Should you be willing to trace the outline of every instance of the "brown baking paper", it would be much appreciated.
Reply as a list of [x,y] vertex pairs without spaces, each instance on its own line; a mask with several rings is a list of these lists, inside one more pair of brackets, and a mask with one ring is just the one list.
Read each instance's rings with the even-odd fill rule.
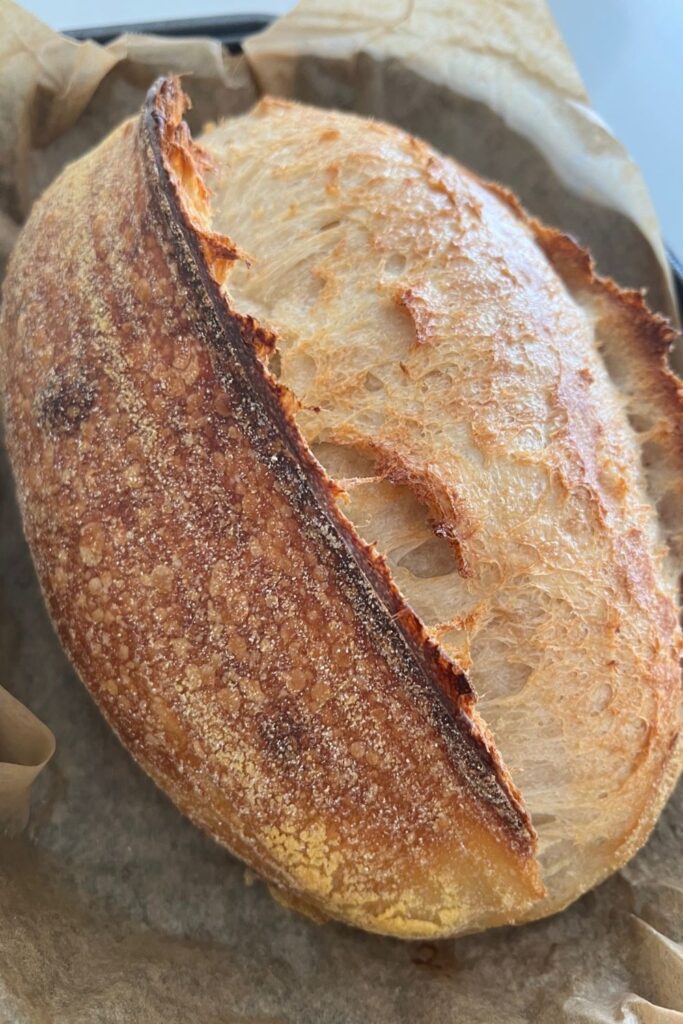
[[[51,628],[22,536],[7,461],[0,459],[0,666],[3,685],[55,733],[57,750],[35,783],[31,818],[22,835],[0,837],[0,1024],[57,1024],[286,1022],[290,1024],[409,1024],[413,1022],[647,1024],[683,1021],[683,789],[672,799],[647,847],[627,868],[559,916],[532,925],[441,943],[406,943],[364,934],[335,924],[318,925],[279,906],[236,860],[185,821],[123,751],[77,680]],[[601,267],[626,283],[648,285],[652,304],[672,308],[656,225],[639,174],[590,111],[575,72],[544,7],[535,0],[417,0],[412,4],[307,4],[247,46],[248,59],[226,57],[215,43],[127,37],[105,48],[66,41],[6,0],[0,0],[0,244],[6,254],[34,198],[65,162],[81,154],[137,107],[154,76],[168,70],[192,72],[193,129],[208,119],[246,109],[262,88],[382,116],[410,128],[482,172],[515,188],[530,209],[572,231],[596,250]],[[51,732],[0,690],[0,793],[0,815],[11,796],[14,831],[22,823],[29,785],[52,751]]]
[[6,834],[21,831],[28,821],[30,790],[36,777],[54,753],[55,743],[52,732],[18,700],[0,686],[0,827]]

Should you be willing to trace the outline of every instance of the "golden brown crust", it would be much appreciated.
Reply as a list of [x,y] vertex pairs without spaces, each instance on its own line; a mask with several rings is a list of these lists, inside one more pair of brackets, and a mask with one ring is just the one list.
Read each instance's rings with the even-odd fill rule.
[[206,230],[201,151],[191,143],[182,119],[184,101],[177,82],[168,79],[152,89],[140,122],[129,122],[61,177],[36,206],[15,251],[5,285],[1,332],[7,434],[26,531],[52,617],[75,666],[124,744],[181,809],[279,887],[317,910],[374,930],[407,936],[438,935],[515,920],[540,896],[532,827],[492,743],[472,718],[473,696],[465,678],[431,641],[396,589],[382,559],[362,542],[335,506],[335,490],[303,442],[291,417],[291,398],[268,376],[256,354],[271,343],[269,333],[227,307],[218,287],[224,268],[238,255],[232,243]]
[[[651,311],[642,292],[622,289],[612,280],[598,275],[591,254],[564,233],[546,226],[527,214],[514,195],[497,183],[485,182],[486,188],[505,202],[524,225],[528,226],[575,301],[590,312],[595,321],[595,340],[611,380],[621,394],[629,420],[639,442],[648,496],[657,511],[661,536],[669,549],[668,572],[679,595],[683,576],[683,385],[669,364],[670,351],[681,338],[668,319]],[[631,829],[622,836],[592,884],[596,884],[628,861],[645,843],[683,768],[683,741],[675,722],[662,759],[662,771],[641,796],[642,805]],[[529,920],[563,908],[571,899],[551,902],[544,900],[529,911]],[[646,583],[642,600],[649,601]]]
[[[365,539],[379,540],[397,584],[439,642],[469,669],[482,696],[480,707],[539,827],[539,856],[548,893],[533,913],[547,913],[574,898],[627,858],[652,826],[676,772],[680,680],[677,576],[680,569],[681,465],[676,451],[681,403],[663,399],[662,387],[675,397],[677,383],[638,338],[661,332],[638,297],[607,286],[586,287],[586,261],[566,239],[529,221],[512,196],[480,180],[396,128],[349,115],[265,99],[247,115],[218,125],[203,138],[217,168],[210,173],[214,223],[250,250],[252,265],[235,264],[225,285],[230,295],[278,334],[278,374],[301,401],[296,421],[331,473],[346,480],[349,515]],[[552,253],[542,238],[557,240]]]
[[[446,935],[555,911],[624,862],[644,842],[681,768],[675,584],[683,555],[683,423],[680,386],[665,363],[673,332],[641,299],[595,277],[590,258],[569,239],[531,220],[505,190],[482,182],[390,127],[268,100],[225,137],[245,158],[239,183],[223,196],[229,233],[239,212],[238,245],[213,231],[202,174],[211,162],[182,122],[185,99],[173,79],[152,89],[144,113],[64,175],[35,210],[15,253],[3,310],[1,355],[10,447],[29,541],[56,625],[80,674],[125,744],[181,809],[265,876],[286,905],[402,936]],[[452,565],[429,593],[445,600],[443,619],[418,618],[404,599],[387,564],[336,507],[341,487],[326,476],[297,429],[295,414],[308,439],[365,447],[376,476],[342,482],[367,494],[349,513],[354,522],[403,501],[394,524],[424,543],[415,498],[430,512],[427,532],[447,539]],[[478,712],[469,682],[433,638],[456,651],[467,636],[488,712],[538,821],[548,893],[542,897],[529,818]],[[291,350],[328,324],[337,326],[311,350],[338,363],[320,412],[315,388],[290,394],[263,367],[277,345],[284,381],[291,380]],[[274,177],[264,203],[273,219],[271,236],[239,201],[258,158]],[[280,317],[264,301],[253,320],[245,269],[253,258],[255,295],[302,292]],[[310,266],[315,313],[298,260],[313,238],[320,251]],[[264,153],[263,137],[286,144],[295,124],[289,164]],[[435,402],[419,382],[444,390],[458,376],[452,404]],[[324,147],[305,167],[299,156],[304,132]],[[364,322],[360,352],[345,348],[346,325]],[[392,170],[411,184],[414,208],[395,196]],[[519,358],[526,360],[523,377],[506,377]],[[374,341],[360,310],[377,318]],[[463,393],[473,403],[461,424]],[[356,218],[339,228],[353,201]]]

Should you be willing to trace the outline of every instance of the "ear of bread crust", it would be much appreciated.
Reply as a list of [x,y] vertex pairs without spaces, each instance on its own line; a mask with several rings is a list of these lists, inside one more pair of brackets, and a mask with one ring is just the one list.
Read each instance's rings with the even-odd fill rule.
[[272,339],[253,320],[228,307],[219,287],[226,266],[243,256],[229,240],[210,232],[201,169],[207,157],[191,141],[182,117],[185,101],[177,81],[169,78],[152,88],[141,119],[124,124],[93,152],[69,168],[36,205],[15,250],[4,288],[0,352],[7,434],[24,526],[50,613],[72,662],[121,741],[179,808],[300,906],[379,932],[407,937],[448,935],[519,920],[542,895],[532,826],[491,738],[475,714],[473,693],[464,675],[445,657],[399,594],[382,559],[361,540],[336,506],[335,489],[303,442],[291,416],[292,400],[268,375],[257,355]]

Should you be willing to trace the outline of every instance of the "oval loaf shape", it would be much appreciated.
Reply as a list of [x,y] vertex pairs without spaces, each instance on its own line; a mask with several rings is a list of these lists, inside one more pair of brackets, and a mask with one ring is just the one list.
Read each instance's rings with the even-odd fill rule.
[[[266,878],[283,900],[304,911],[401,937],[445,936],[523,920],[556,909],[625,861],[646,838],[679,771],[680,633],[677,621],[680,515],[670,496],[681,486],[679,386],[664,365],[672,333],[636,296],[596,280],[588,261],[568,240],[527,220],[513,201],[394,128],[271,100],[193,144],[183,118],[186,100],[176,79],[163,79],[151,90],[143,112],[66,170],[37,202],[15,248],[4,287],[0,351],[6,429],[24,527],[52,618],[74,666],[124,745],[183,812]],[[497,740],[478,715],[470,677],[483,692],[481,706]]]

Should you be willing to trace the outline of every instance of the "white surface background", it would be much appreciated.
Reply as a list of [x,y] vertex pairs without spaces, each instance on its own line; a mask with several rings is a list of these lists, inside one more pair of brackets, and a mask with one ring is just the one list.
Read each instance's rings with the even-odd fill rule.
[[[683,259],[683,0],[548,0],[595,106],[641,167],[653,197],[667,245]],[[96,6],[86,0],[21,0],[25,6],[55,28],[71,28],[212,15],[260,13],[279,14],[294,6],[294,0],[109,0]]]

